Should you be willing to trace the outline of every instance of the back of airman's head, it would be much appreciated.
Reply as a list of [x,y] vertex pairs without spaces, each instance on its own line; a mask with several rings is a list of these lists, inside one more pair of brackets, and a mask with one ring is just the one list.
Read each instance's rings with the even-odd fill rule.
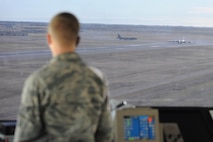
[[78,42],[79,30],[80,27],[79,24],[78,20],[73,14],[64,12],[65,13],[60,13],[53,17],[53,18],[49,24],[48,29],[49,34],[50,34],[55,41],[59,44],[63,46],[69,46],[71,44]]

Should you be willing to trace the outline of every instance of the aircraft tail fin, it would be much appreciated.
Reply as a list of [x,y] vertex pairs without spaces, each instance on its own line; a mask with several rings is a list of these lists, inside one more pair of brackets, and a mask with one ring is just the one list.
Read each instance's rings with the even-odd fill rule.
[[117,37],[119,39],[121,39],[121,37],[119,33]]

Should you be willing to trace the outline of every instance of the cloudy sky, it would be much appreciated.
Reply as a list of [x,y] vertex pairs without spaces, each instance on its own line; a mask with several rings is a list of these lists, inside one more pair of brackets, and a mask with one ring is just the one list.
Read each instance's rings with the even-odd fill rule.
[[213,27],[213,0],[74,0],[62,0],[64,1],[55,0],[0,0],[0,20],[7,21],[29,21],[48,22],[51,18],[55,14],[62,11],[66,11],[73,12],[79,19],[81,23],[94,23],[117,24],[122,24],[145,25],[163,25],[186,26]]

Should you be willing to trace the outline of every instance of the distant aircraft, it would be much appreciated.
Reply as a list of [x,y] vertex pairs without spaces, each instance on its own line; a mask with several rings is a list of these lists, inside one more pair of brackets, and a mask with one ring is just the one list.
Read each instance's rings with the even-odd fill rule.
[[190,41],[185,41],[184,36],[182,40],[180,40],[170,41],[172,42],[180,44],[184,44],[191,43]]
[[117,39],[122,40],[137,40],[137,38],[133,37],[121,37],[120,33],[119,35],[118,33]]

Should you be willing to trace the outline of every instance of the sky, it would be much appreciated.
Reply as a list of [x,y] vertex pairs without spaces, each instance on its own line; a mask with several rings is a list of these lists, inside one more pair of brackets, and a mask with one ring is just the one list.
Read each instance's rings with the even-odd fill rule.
[[65,0],[63,1],[55,0],[0,0],[0,21],[26,21],[47,22],[56,14],[60,12],[65,11],[71,12],[76,15],[81,23],[92,23],[115,24],[145,25],[160,25],[183,26],[210,27],[213,27],[213,0]]

